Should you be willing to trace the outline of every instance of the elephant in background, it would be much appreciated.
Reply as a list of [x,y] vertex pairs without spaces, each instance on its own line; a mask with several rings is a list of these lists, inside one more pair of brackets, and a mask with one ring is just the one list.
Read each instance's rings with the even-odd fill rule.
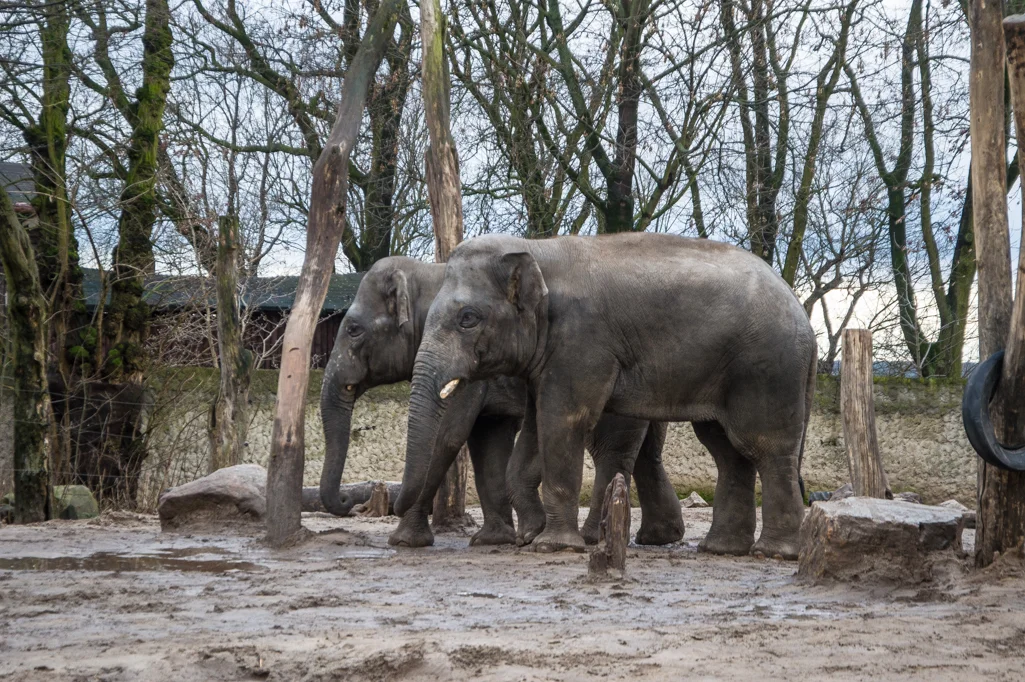
[[[442,285],[427,316],[412,379],[404,489],[415,490],[447,465],[426,448],[464,386],[503,375],[525,380],[534,406],[523,429],[535,428],[542,469],[546,527],[533,541],[538,550],[579,549],[586,543],[578,530],[577,506],[587,434],[609,413],[640,420],[692,422],[698,439],[709,449],[718,467],[712,527],[699,548],[718,553],[796,557],[803,510],[799,471],[815,382],[817,344],[808,317],[790,287],[763,261],[749,252],[722,243],[662,234],[628,234],[529,240],[491,234],[463,242],[450,255]],[[762,478],[763,529],[756,543],[755,474]]]
[[[445,266],[401,257],[390,257],[377,262],[364,276],[353,302],[342,321],[323,379],[321,409],[327,449],[320,484],[320,495],[325,508],[333,514],[345,516],[353,505],[339,490],[349,448],[352,411],[357,398],[372,387],[411,379],[428,310],[443,281]],[[445,420],[436,427],[438,459],[451,462],[465,442],[468,446],[484,518],[483,526],[471,539],[471,544],[501,544],[517,541],[511,510],[518,512],[520,542],[529,542],[544,529],[545,515],[537,489],[542,475],[535,445],[516,438],[528,404],[526,384],[518,378],[499,377],[466,385],[451,401]],[[604,487],[618,471],[636,478],[643,518],[637,541],[646,544],[665,544],[682,539],[684,529],[679,504],[660,460],[666,425],[610,415],[599,422],[591,438],[596,471],[595,491],[585,531],[589,540],[596,543]],[[433,537],[427,521],[440,480],[403,486],[393,506],[402,519],[402,531],[390,538],[396,545],[421,546],[432,544]],[[507,475],[516,442],[517,460]],[[528,425],[526,432],[537,431]]]

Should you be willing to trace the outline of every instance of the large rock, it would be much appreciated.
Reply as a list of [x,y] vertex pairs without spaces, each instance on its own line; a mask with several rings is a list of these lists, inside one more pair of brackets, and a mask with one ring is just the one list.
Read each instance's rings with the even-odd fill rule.
[[856,497],[835,501],[821,502],[813,505],[801,528],[801,548],[799,557],[798,576],[813,581],[829,580],[916,583],[932,579],[937,565],[959,561],[962,553],[961,540],[964,524],[960,510],[911,503],[903,501]]
[[709,506],[702,496],[696,491],[692,491],[692,493],[686,498],[681,501],[681,506],[684,508],[705,508]]
[[243,464],[221,469],[207,476],[165,491],[159,498],[158,509],[162,530],[176,529],[195,524],[234,522],[261,522],[266,512],[266,486],[267,472],[263,467],[255,464]]
[[97,501],[88,487],[83,485],[53,486],[53,509],[55,518],[68,519],[86,519],[99,517],[99,507]]

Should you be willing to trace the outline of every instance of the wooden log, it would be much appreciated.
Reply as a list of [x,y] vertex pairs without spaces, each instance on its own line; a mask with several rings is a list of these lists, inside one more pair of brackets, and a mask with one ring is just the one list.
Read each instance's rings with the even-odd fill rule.
[[[348,499],[355,505],[365,505],[371,498],[375,485],[380,482],[367,481],[358,483],[344,484],[340,486],[340,491],[343,497]],[[304,487],[302,493],[302,512],[328,512],[321,502],[320,487]],[[387,514],[393,514],[393,504],[398,495],[401,488],[401,482],[388,481],[384,483],[387,489],[389,504]]]
[[341,238],[346,229],[345,213],[350,155],[358,134],[369,89],[394,32],[401,0],[382,0],[368,26],[354,59],[346,73],[339,101],[338,114],[326,145],[314,166],[305,256],[292,309],[284,333],[267,482],[267,542],[273,546],[283,546],[301,537],[302,484],[304,469],[304,433],[306,398],[309,381],[312,340],[334,268],[334,261]]
[[[1013,20],[1003,27],[1003,3],[972,0],[970,6],[971,45],[970,120],[972,155],[973,208],[978,266],[978,315],[980,358],[984,360],[1005,347],[1011,330],[1012,300],[1010,243],[1006,195],[1006,155],[1004,93],[1005,58],[1010,67],[1012,93],[1021,91],[1022,42],[1020,20]],[[975,565],[982,567],[990,564],[997,553],[1019,546],[1025,538],[1025,474],[1003,470],[978,460],[978,503]],[[1004,407],[1007,393],[999,392],[990,412],[997,440],[1009,446],[1015,445],[1014,425],[1006,422]],[[1005,31],[1011,45],[1011,54],[1005,52]]]
[[611,577],[617,579],[626,574],[626,550],[630,540],[630,532],[631,514],[628,487],[624,475],[618,472],[606,489],[602,509],[599,543],[590,556],[588,570],[589,578],[602,579]]
[[873,388],[873,364],[871,331],[863,329],[846,329],[843,334],[843,358],[841,372],[841,409],[846,450],[852,484],[856,495],[861,496],[892,499],[885,472],[880,457],[875,420]]
[[[463,238],[463,215],[461,199],[461,185],[458,154],[450,123],[451,81],[444,44],[444,20],[440,0],[420,0],[422,48],[422,89],[430,143],[425,154],[426,178],[435,239],[435,262],[446,262],[451,252]],[[464,444],[435,496],[432,517],[432,527],[437,531],[465,525],[465,505],[469,453]]]

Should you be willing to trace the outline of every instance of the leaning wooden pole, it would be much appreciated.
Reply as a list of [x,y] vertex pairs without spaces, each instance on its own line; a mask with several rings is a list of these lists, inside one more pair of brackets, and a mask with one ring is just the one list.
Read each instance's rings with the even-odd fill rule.
[[[445,262],[463,236],[463,220],[459,163],[456,145],[451,132],[450,111],[450,78],[444,47],[444,19],[439,0],[420,0],[421,34],[423,43],[422,84],[426,120],[431,142],[425,155],[426,176],[435,238],[435,262]],[[436,528],[461,523],[465,512],[465,495],[469,454],[464,445],[436,495],[431,524]]]
[[844,437],[852,485],[856,495],[878,498],[892,498],[879,450],[874,409],[872,335],[868,329],[848,329],[843,332],[843,354],[841,370],[840,398]]
[[338,247],[345,228],[345,209],[349,158],[358,133],[369,89],[395,27],[401,0],[383,0],[366,31],[357,53],[345,76],[337,118],[324,150],[314,166],[305,257],[292,310],[284,334],[267,483],[267,541],[279,547],[299,537],[301,530],[301,502],[304,466],[304,443],[305,411],[310,369],[311,344],[329,284]]
[[[1010,328],[1011,296],[1010,246],[1006,194],[1006,154],[1004,96],[1005,41],[1002,27],[1003,3],[990,0],[971,0],[970,128],[972,151],[973,215],[976,239],[979,296],[978,311],[980,356],[984,359],[1004,348]],[[978,478],[978,502],[976,548],[976,565],[983,566],[990,564],[997,553],[1019,545],[1025,535],[1025,475],[996,468],[980,460]],[[1009,435],[1001,410],[991,410],[997,436],[1006,443]]]

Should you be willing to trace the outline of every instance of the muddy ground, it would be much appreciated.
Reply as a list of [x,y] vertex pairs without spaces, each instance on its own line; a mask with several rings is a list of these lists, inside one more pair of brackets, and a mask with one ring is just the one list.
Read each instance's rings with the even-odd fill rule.
[[467,548],[465,535],[441,535],[433,548],[394,551],[385,544],[396,519],[341,519],[308,514],[303,522],[319,534],[307,544],[284,551],[271,551],[254,538],[236,535],[161,534],[156,518],[122,513],[94,519],[0,528],[0,678],[7,680],[93,679],[196,680],[453,680],[479,678],[502,680],[665,679],[786,680],[1022,680],[1025,672],[1025,580],[1018,569],[976,572],[917,587],[807,586],[795,582],[796,563],[699,555],[695,547],[710,523],[710,510],[685,510],[686,541],[671,548],[636,548],[629,551],[629,580],[596,585],[586,581],[586,555],[541,555],[513,548]]

